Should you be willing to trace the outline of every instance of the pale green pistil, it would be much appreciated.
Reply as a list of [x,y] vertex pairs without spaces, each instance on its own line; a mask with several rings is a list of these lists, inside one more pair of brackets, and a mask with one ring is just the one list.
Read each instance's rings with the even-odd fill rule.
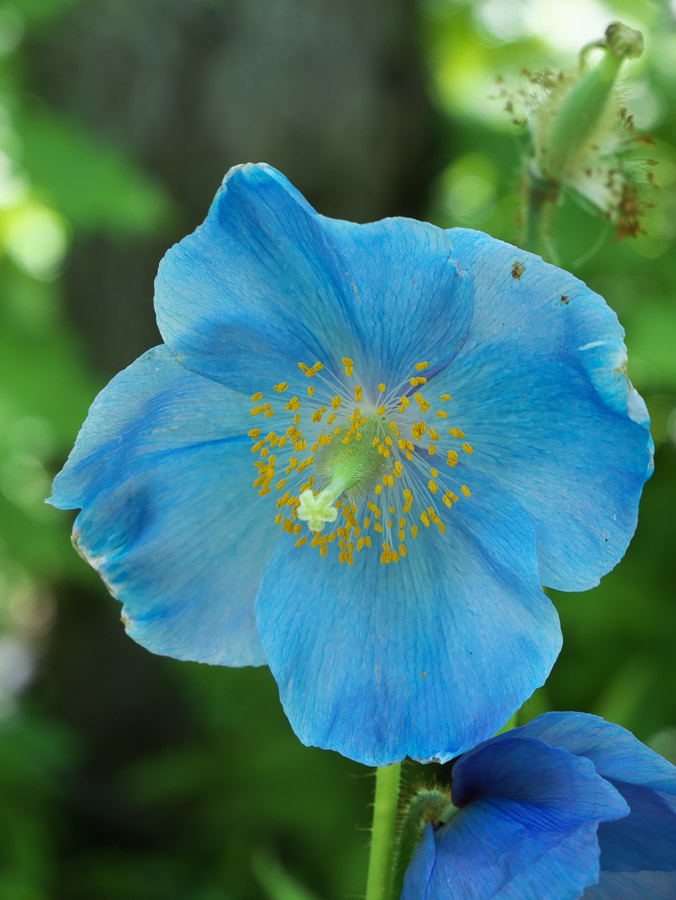
[[316,463],[317,471],[329,480],[327,487],[316,494],[310,488],[299,494],[299,505],[296,511],[298,519],[307,523],[311,532],[320,533],[326,524],[337,521],[338,513],[335,503],[344,492],[358,491],[371,488],[383,467],[384,458],[373,445],[373,439],[379,432],[379,423],[376,417],[355,419],[345,438],[338,444],[326,447],[318,456]]
[[300,502],[296,512],[299,520],[307,522],[309,528],[312,532],[317,533],[322,531],[326,523],[332,523],[336,521],[339,512],[334,505],[336,498],[331,490],[327,488],[315,495],[311,489],[304,490],[299,497]]

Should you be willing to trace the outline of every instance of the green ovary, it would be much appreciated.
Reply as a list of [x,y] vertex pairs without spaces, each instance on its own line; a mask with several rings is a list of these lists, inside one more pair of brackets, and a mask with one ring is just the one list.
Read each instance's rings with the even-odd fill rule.
[[307,522],[310,530],[317,533],[323,530],[325,524],[336,522],[338,511],[334,504],[345,491],[350,500],[361,499],[376,482],[386,463],[385,459],[373,445],[374,438],[382,434],[381,418],[372,415],[365,423],[360,423],[358,430],[351,429],[347,431],[347,441],[328,445],[318,454],[315,464],[317,474],[328,482],[327,486],[316,494],[311,490],[305,490],[300,494],[297,515],[300,520]]

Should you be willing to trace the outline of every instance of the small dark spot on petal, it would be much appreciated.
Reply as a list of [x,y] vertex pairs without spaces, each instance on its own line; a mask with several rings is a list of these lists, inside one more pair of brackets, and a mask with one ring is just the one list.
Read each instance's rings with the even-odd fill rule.
[[514,279],[520,279],[525,270],[525,266],[520,262],[516,261],[512,267],[511,274]]
[[560,299],[562,303],[568,305],[570,301],[567,295],[562,295]]

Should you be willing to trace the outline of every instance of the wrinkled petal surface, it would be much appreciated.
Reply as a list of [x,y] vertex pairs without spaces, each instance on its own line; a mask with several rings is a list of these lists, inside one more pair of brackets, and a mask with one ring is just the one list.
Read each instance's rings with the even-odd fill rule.
[[563,747],[571,753],[591,760],[600,774],[609,780],[621,793],[631,808],[631,815],[624,820],[603,825],[599,830],[599,842],[602,850],[601,863],[604,870],[622,872],[639,872],[643,870],[676,871],[676,768],[642,743],[629,731],[599,717],[581,713],[552,712],[539,717],[513,732],[520,735],[540,738],[552,746]]
[[656,872],[646,871],[629,873],[609,872],[602,872],[599,884],[590,887],[583,893],[584,900],[672,900],[676,895],[676,872]]
[[259,497],[251,485],[250,439],[244,433],[249,426],[249,399],[182,368],[163,346],[151,350],[115,378],[96,399],[65,467],[55,481],[51,503],[60,508],[83,508],[75,523],[74,536],[79,551],[98,571],[113,594],[124,604],[124,620],[130,636],[154,652],[174,657],[235,666],[264,663],[265,659],[257,634],[253,603],[264,566],[277,538],[271,516],[260,515]]
[[[431,850],[429,839],[422,842],[416,853],[428,858],[426,862],[414,862],[407,873],[402,900],[486,900],[493,898],[508,900],[573,900],[599,878],[599,851],[596,837],[597,823],[626,815],[628,810],[618,791],[596,773],[592,763],[535,740],[513,738],[508,734],[485,743],[463,757],[455,765],[453,787],[454,803],[461,807],[448,823],[434,832],[434,864],[428,863]],[[429,873],[424,891],[412,879],[420,872]]]
[[166,343],[185,366],[231,387],[253,393],[282,380],[291,382],[300,361],[312,366],[317,359],[334,372],[342,371],[341,357],[354,358],[359,376],[366,384],[402,380],[424,353],[447,364],[465,339],[472,314],[472,282],[458,268],[451,254],[451,241],[446,231],[409,219],[392,219],[363,226],[319,216],[283,175],[265,164],[248,164],[230,169],[205,221],[194,233],[172,248],[162,261],[156,282],[155,299],[159,328]]
[[303,743],[334,749],[365,764],[384,765],[406,757],[450,759],[496,731],[546,677],[561,647],[557,612],[541,590],[535,558],[535,535],[524,513],[488,481],[476,480],[471,501],[455,505],[448,515],[445,536],[431,528],[412,541],[404,564],[381,565],[377,550],[356,553],[353,567],[339,564],[337,553],[322,558],[308,547],[295,554],[279,543],[264,574],[256,610],[262,643],[291,724]]
[[475,291],[473,317],[469,335],[454,361],[435,381],[453,396],[452,413],[474,448],[473,463],[515,495],[533,520],[537,532],[539,562],[543,583],[562,590],[582,590],[593,586],[621,559],[636,526],[638,503],[645,480],[652,471],[652,444],[646,407],[627,379],[623,331],[612,309],[578,279],[528,253],[474,231],[453,228],[453,254],[472,277]]

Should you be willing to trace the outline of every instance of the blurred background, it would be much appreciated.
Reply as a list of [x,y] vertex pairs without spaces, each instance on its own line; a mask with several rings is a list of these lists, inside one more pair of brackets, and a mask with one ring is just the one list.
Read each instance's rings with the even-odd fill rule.
[[[164,250],[200,223],[226,169],[239,162],[265,160],[284,171],[322,213],[362,221],[400,214],[482,229],[517,243],[525,136],[505,107],[497,77],[514,92],[522,86],[524,70],[574,66],[579,48],[617,18],[645,33],[646,54],[624,67],[626,102],[640,129],[653,133],[657,182],[639,239],[617,243],[611,226],[569,201],[557,211],[556,237],[561,263],[605,296],[626,326],[631,378],[649,402],[656,445],[656,474],[645,490],[638,532],[623,563],[593,593],[555,596],[567,641],[547,687],[529,702],[529,715],[551,708],[589,710],[621,723],[673,759],[676,742],[676,630],[674,524],[676,505],[676,200],[676,27],[674,2],[573,0],[165,0],[18,0],[0,3],[0,900],[339,900],[364,894],[372,775],[336,754],[300,747],[282,713],[267,669],[222,670],[152,656],[125,637],[116,603],[69,545],[72,517],[43,504],[95,394],[117,371],[159,340],[152,312],[153,277]],[[420,771],[411,764],[405,776],[412,787]]]

